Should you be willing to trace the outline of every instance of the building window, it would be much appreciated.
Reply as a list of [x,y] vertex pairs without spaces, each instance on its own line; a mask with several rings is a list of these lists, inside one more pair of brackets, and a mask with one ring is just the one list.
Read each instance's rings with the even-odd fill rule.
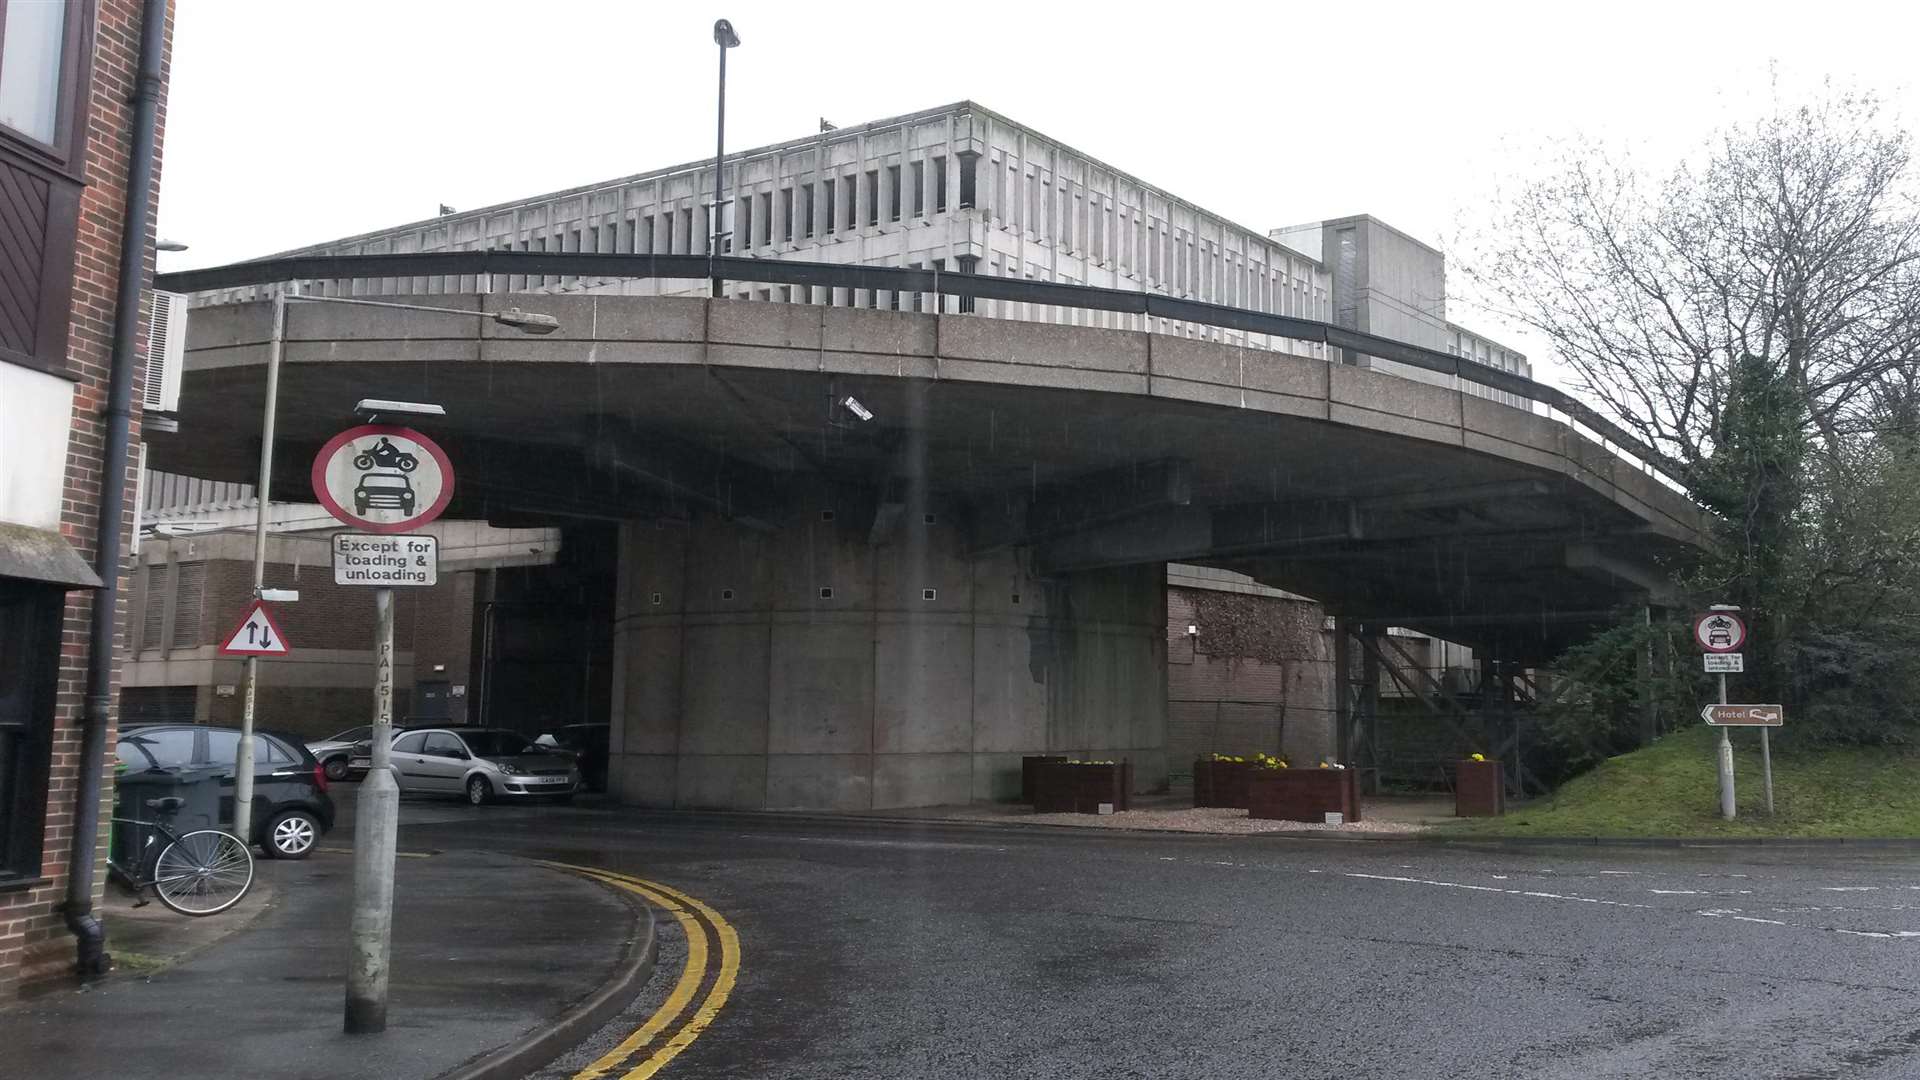
[[934,172],[934,213],[943,213],[947,211],[947,197],[946,156],[936,156],[931,160]]
[[876,170],[871,170],[866,173],[866,189],[868,197],[867,220],[868,225],[877,225],[879,221],[879,211],[881,199],[880,182],[880,172]]
[[974,153],[961,153],[959,163],[960,167],[958,201],[959,208],[973,208],[976,204],[976,163],[978,155]]
[[678,244],[678,253],[692,254],[693,242],[692,238],[693,228],[693,213],[691,208],[684,208],[679,211]]
[[65,593],[57,588],[11,579],[0,579],[0,887],[37,879],[40,875],[61,635],[61,614]]
[[66,372],[80,194],[85,180],[86,115],[91,61],[89,22],[95,5],[79,0],[0,0],[0,192],[10,193],[0,199],[0,255],[11,256],[11,271],[0,260],[0,360],[57,373]]
[[772,242],[773,226],[773,196],[771,192],[762,192],[759,197],[759,212],[757,219],[758,236],[748,236],[748,247],[764,246]]
[[726,245],[726,250],[732,251],[734,247],[733,239],[737,236],[741,250],[751,249],[753,245],[753,197],[749,194],[741,197],[731,204],[735,209],[734,229]]
[[[961,255],[956,258],[956,268],[959,273],[972,275],[977,272],[979,257],[972,255]],[[975,313],[975,297],[968,295],[960,298],[958,308],[960,313],[967,314]]]
[[925,217],[925,161],[916,160],[910,164],[910,175],[913,189],[911,203],[913,215],[917,217]]
[[858,190],[857,177],[851,173],[843,177],[845,224],[849,231],[856,230],[859,226],[857,215],[857,198]]
[[75,108],[85,99],[78,95],[84,84],[75,85],[83,64],[76,62],[81,17],[87,5],[75,0],[12,0],[0,4],[0,125],[52,151],[54,156],[64,159]]
[[821,196],[826,211],[825,216],[825,232],[830,235],[836,231],[837,223],[837,205],[835,199],[836,181],[832,179],[821,180]]
[[795,236],[794,223],[795,202],[793,188],[781,188],[780,195],[780,234],[782,242],[791,243]]
[[901,220],[902,213],[901,168],[897,165],[892,165],[887,168],[888,199],[889,213],[888,220],[896,222]]

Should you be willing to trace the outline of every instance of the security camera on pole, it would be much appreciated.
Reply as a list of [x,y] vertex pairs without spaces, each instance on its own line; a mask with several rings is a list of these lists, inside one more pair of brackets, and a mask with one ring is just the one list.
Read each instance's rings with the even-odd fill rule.
[[[348,1033],[376,1033],[385,1029],[399,799],[390,759],[394,654],[394,587],[431,585],[437,581],[437,538],[406,533],[439,517],[451,499],[455,477],[448,455],[428,437],[407,427],[370,423],[341,432],[324,445],[314,461],[310,480],[317,499],[335,518],[362,531],[335,535],[332,542],[336,584],[374,586],[377,615],[373,723],[370,738],[370,768],[358,794],[354,851],[354,891],[344,1025]],[[440,406],[390,401],[362,401],[357,410],[364,414],[445,415]]]

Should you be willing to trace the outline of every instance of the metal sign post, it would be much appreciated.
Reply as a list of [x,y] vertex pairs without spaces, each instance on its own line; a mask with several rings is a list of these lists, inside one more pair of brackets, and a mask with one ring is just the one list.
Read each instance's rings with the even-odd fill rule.
[[[1729,605],[1713,605],[1709,612],[1695,618],[1693,630],[1696,642],[1706,654],[1737,654],[1746,641],[1747,633],[1744,623],[1736,613],[1739,609]],[[1728,733],[1723,726],[1717,754],[1717,766],[1720,794],[1720,814],[1725,821],[1736,818],[1735,782],[1732,745]],[[1709,665],[1709,670],[1718,669],[1719,704],[1727,705],[1726,671],[1732,664]]]
[[405,427],[368,424],[340,433],[325,445],[315,459],[310,478],[318,501],[337,519],[366,533],[335,536],[333,547],[336,584],[375,586],[376,615],[374,703],[369,770],[358,795],[354,852],[354,887],[343,1029],[349,1034],[378,1033],[386,1029],[399,794],[391,766],[394,586],[433,584],[437,579],[437,541],[431,537],[395,535],[434,520],[444,511],[453,493],[454,473],[446,453],[428,437]]

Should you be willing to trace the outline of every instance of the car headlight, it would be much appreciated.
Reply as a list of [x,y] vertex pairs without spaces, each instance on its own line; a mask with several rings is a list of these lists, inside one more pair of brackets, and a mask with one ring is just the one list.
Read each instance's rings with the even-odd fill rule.
[[497,770],[504,775],[517,775],[521,774],[522,770],[514,765],[505,763],[496,765]]

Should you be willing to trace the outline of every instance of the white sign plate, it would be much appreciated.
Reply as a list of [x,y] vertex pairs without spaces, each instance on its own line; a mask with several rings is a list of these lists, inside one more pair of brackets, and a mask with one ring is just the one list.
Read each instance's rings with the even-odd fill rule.
[[437,584],[438,562],[437,538],[430,535],[394,535],[339,533],[332,536],[332,560],[335,584],[386,587],[432,586]]
[[284,656],[290,652],[290,647],[272,617],[271,612],[264,601],[254,600],[240,623],[217,650],[224,655],[263,656]]
[[1703,654],[1704,668],[1705,673],[1744,673],[1744,654],[1740,653]]

